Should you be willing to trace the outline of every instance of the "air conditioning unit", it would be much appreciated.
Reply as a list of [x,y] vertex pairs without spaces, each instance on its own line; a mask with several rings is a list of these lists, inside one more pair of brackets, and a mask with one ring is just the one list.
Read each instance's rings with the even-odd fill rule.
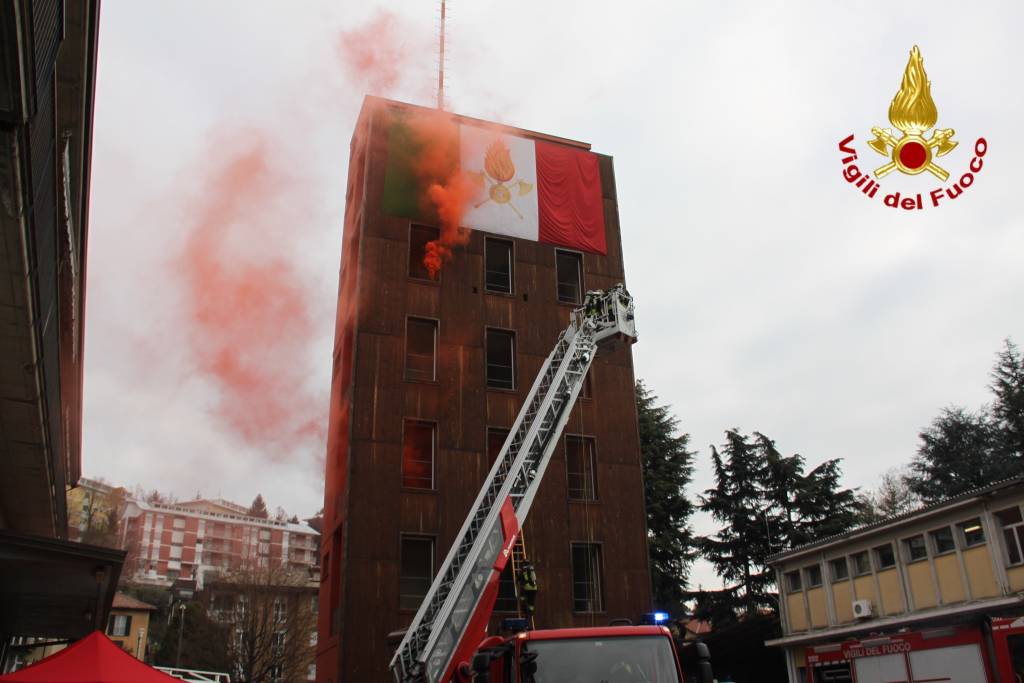
[[871,601],[866,599],[852,601],[852,608],[854,617],[858,619],[870,618],[874,616],[873,606]]

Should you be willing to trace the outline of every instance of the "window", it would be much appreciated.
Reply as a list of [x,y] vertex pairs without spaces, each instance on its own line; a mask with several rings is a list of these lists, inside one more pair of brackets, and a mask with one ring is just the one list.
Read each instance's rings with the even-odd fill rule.
[[500,453],[506,439],[509,433],[509,429],[497,428],[487,428],[487,446],[488,466],[493,465]]
[[277,622],[283,621],[285,617],[285,606],[283,601],[279,598],[275,598],[272,605],[273,620]]
[[406,419],[404,429],[402,468],[402,486],[410,488],[433,489],[433,480],[434,453],[436,438],[436,427],[434,423]]
[[132,617],[127,615],[111,615],[108,622],[108,634],[113,636],[127,637],[130,633]]
[[406,334],[406,378],[412,380],[434,381],[436,368],[437,321],[417,318],[408,318]]
[[806,581],[808,588],[814,588],[822,585],[822,573],[820,565],[812,565],[805,568],[804,569]]
[[494,607],[494,611],[503,612],[518,612],[518,600],[517,600],[511,560],[506,565],[499,578],[498,593]]
[[924,538],[921,534],[902,541],[907,562],[919,560],[927,557],[927,550]]
[[431,584],[433,576],[433,565],[434,543],[433,538],[412,536],[403,536],[401,540],[400,555],[399,608],[406,610],[417,610],[427,593]]
[[410,229],[409,270],[409,277],[424,280],[433,280],[424,262],[428,243],[439,239],[439,228],[417,225],[412,225]]
[[173,523],[173,529],[184,529],[186,525],[186,522],[184,518],[174,518]]
[[955,543],[951,527],[944,527],[939,529],[929,532],[933,545],[934,550],[936,555],[954,551],[955,549]]
[[318,632],[315,630],[311,630],[309,638],[309,646],[314,647],[318,644]]
[[557,296],[558,301],[563,303],[578,304],[582,303],[582,256],[578,253],[556,250],[556,262]]
[[597,499],[596,478],[596,461],[594,439],[585,437],[567,436],[565,449],[566,457],[568,498],[572,500],[592,501]]
[[514,332],[502,330],[488,329],[486,335],[486,380],[488,388],[508,389],[515,389],[515,368],[514,359],[515,353]]
[[490,238],[485,238],[485,290],[490,292],[507,293],[513,293],[513,245],[509,241]]
[[973,547],[985,543],[985,537],[980,518],[974,518],[957,524],[962,539],[964,548]]
[[311,681],[315,681],[316,677],[316,664],[312,663],[308,665],[307,672],[307,680]]
[[184,531],[172,531],[171,538],[171,543],[176,544],[182,544],[184,540]]
[[182,556],[182,546],[170,546],[169,555],[170,559],[175,559],[180,560]]
[[259,532],[259,539],[268,541],[271,539],[271,535],[270,531],[262,528]]
[[1024,526],[1019,507],[1016,506],[994,513],[1002,527],[1008,560],[1011,565],[1021,564],[1024,559]]
[[890,543],[874,548],[875,557],[879,569],[885,569],[895,566],[896,562],[895,555]]
[[855,575],[860,576],[871,573],[871,568],[870,559],[867,551],[862,551],[851,556],[853,563]]
[[829,561],[832,581],[839,581],[847,579],[849,575],[848,564],[847,566],[846,557],[834,559]]
[[787,589],[790,592],[798,592],[802,590],[802,583],[800,571],[793,571],[787,573],[784,575],[786,583]]
[[573,611],[578,612],[603,612],[601,562],[601,548],[598,544],[574,543],[571,547],[572,577],[573,583]]

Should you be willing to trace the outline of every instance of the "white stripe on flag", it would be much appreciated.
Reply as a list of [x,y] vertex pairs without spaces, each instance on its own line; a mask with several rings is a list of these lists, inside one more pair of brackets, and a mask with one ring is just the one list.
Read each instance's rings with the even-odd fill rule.
[[[468,209],[463,219],[464,225],[473,229],[536,241],[538,237],[538,211],[535,146],[532,140],[474,126],[460,125],[460,154],[462,170],[469,173],[481,187],[479,196]],[[488,150],[492,150],[491,163],[487,164]]]

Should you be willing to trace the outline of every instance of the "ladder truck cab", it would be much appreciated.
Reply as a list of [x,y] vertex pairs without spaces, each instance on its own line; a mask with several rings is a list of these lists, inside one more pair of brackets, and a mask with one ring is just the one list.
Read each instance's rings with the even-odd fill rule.
[[484,641],[473,659],[471,669],[477,683],[683,683],[677,655],[671,634],[665,626],[625,626],[616,626],[525,631],[510,638],[493,637]]
[[584,682],[683,682],[670,632],[662,626],[629,626],[541,631],[525,630],[511,637],[487,636],[487,627],[497,597],[499,577],[508,562],[560,436],[597,352],[636,342],[633,300],[621,283],[606,291],[588,291],[583,306],[572,311],[569,323],[539,371],[508,436],[430,588],[391,661],[390,668],[396,683],[447,683],[474,679],[505,683]]

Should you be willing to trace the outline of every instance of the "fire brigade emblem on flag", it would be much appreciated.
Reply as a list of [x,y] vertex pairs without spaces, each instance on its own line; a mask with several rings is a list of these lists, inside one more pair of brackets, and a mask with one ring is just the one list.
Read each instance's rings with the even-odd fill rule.
[[474,208],[478,208],[491,200],[496,204],[509,206],[522,221],[523,216],[513,201],[513,188],[519,197],[527,196],[533,189],[533,184],[521,179],[515,179],[516,169],[508,147],[501,138],[497,138],[488,147],[485,153],[483,163],[483,171],[472,172],[468,174],[482,191],[486,184],[488,196],[482,201],[476,204]]
[[890,105],[888,114],[890,122],[904,134],[898,138],[894,137],[892,129],[873,127],[870,132],[876,137],[867,144],[878,153],[891,158],[890,162],[876,169],[873,174],[880,179],[895,169],[911,176],[928,171],[944,182],[950,174],[934,162],[932,157],[941,157],[952,151],[959,143],[952,140],[954,129],[935,129],[930,138],[925,138],[925,133],[934,127],[938,116],[936,106],[931,96],[931,85],[924,70],[923,61],[919,48],[915,45],[912,50],[905,70],[900,88]]

